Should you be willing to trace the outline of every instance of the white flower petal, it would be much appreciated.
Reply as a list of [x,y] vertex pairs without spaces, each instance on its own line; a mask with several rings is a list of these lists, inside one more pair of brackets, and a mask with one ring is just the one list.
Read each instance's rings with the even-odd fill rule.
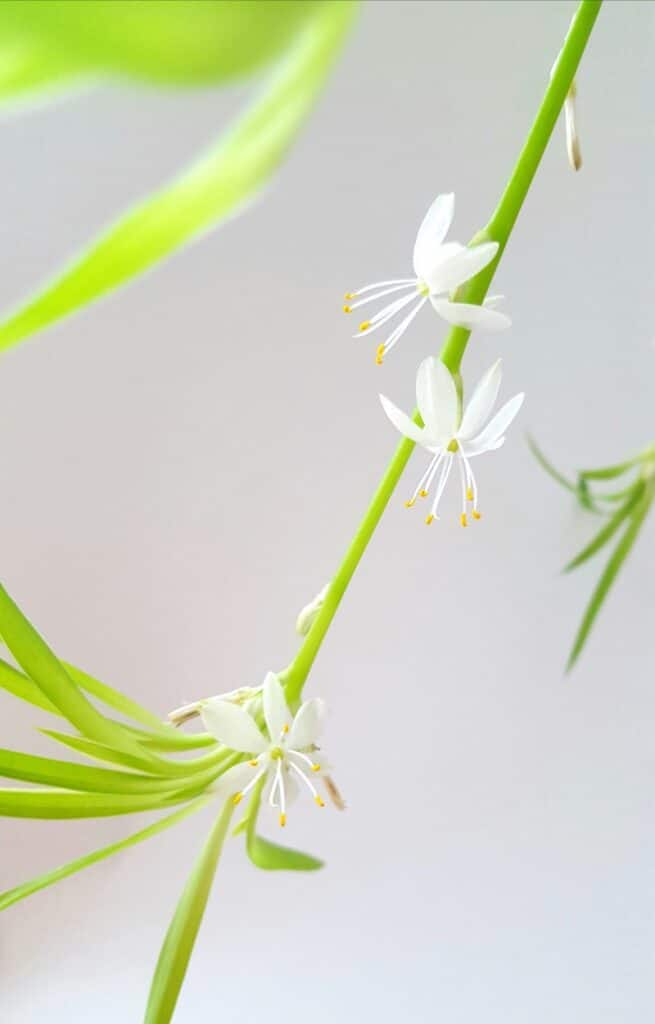
[[442,247],[441,257],[430,270],[429,274],[424,278],[429,286],[432,293],[440,294],[450,292],[466,281],[475,276],[494,259],[499,247],[498,242],[490,242],[469,248],[452,243]]
[[433,442],[427,431],[416,424],[401,410],[392,402],[383,395],[379,395],[382,406],[387,416],[398,431],[406,437],[424,446]]
[[438,445],[446,444],[453,438],[458,426],[459,410],[459,403],[455,383],[450,372],[441,360],[433,355],[423,360],[417,372],[416,385],[417,404],[429,435]]
[[200,714],[206,730],[222,743],[233,750],[245,753],[261,753],[267,748],[268,744],[251,716],[239,706],[219,698],[212,698],[201,706]]
[[455,197],[453,193],[439,195],[432,204],[422,222],[418,232],[415,244],[413,258],[414,268],[418,277],[424,278],[424,269],[429,269],[434,260],[434,255],[441,245],[449,229],[454,215]]
[[233,796],[242,791],[254,778],[260,768],[251,765],[247,762],[241,762],[228,769],[223,775],[219,776],[214,784],[213,789],[218,793],[226,797]]
[[491,451],[495,451],[502,447],[505,441],[505,437],[503,435],[501,438],[493,442],[486,443],[482,447],[470,442],[466,444],[465,455],[468,460]]
[[324,701],[318,698],[314,698],[302,704],[295,717],[285,746],[290,749],[304,750],[316,742],[321,733],[326,713],[326,705]]
[[502,436],[517,414],[524,400],[524,393],[519,393],[507,402],[496,414],[480,434],[472,438],[469,444],[473,449],[478,450],[484,448],[488,449]]
[[430,296],[432,305],[437,313],[450,324],[472,330],[478,329],[492,333],[506,329],[511,326],[511,320],[506,314],[485,306],[451,302],[447,299]]
[[483,425],[488,418],[495,404],[502,377],[501,361],[499,358],[483,376],[477,385],[469,402],[466,407],[457,437],[465,441],[479,433]]
[[264,715],[271,742],[278,743],[282,737],[283,731],[291,726],[292,716],[288,708],[282,687],[277,676],[272,672],[268,672],[263,685],[263,707]]

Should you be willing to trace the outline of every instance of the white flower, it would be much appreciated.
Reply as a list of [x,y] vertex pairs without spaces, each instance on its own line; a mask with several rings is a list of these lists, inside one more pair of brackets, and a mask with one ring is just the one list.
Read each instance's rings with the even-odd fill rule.
[[383,407],[390,420],[403,435],[427,449],[433,456],[411,499],[405,503],[407,507],[413,506],[418,496],[425,498],[438,475],[434,498],[426,523],[430,524],[437,516],[437,510],[455,458],[458,462],[462,493],[461,525],[467,526],[467,502],[471,502],[473,518],[479,519],[478,490],[470,461],[474,457],[501,447],[505,440],[504,433],[519,411],[524,398],[523,392],[514,396],[486,423],[496,401],[502,375],[500,359],[487,371],[476,387],[463,415],[454,380],[446,366],[433,355],[422,362],[417,373],[416,385],[417,405],[425,426],[420,427],[385,397],[380,395]]
[[346,313],[391,294],[402,293],[369,319],[362,321],[357,337],[367,335],[377,330],[407,307],[412,306],[386,340],[379,345],[376,351],[376,362],[381,365],[384,355],[393,348],[428,299],[438,314],[449,323],[469,329],[479,328],[494,331],[510,327],[511,321],[507,316],[491,308],[501,297],[489,297],[483,306],[451,302],[448,297],[457,287],[477,274],[494,259],[499,247],[497,242],[488,242],[469,248],[455,242],[443,242],[453,219],[455,198],[453,193],[438,196],[429,209],[418,231],[413,254],[414,277],[384,281],[366,286],[345,296],[347,304],[343,308]]
[[228,770],[219,780],[219,788],[230,795],[236,805],[265,776],[269,779],[268,801],[271,806],[279,808],[279,822],[282,827],[286,824],[286,808],[297,792],[297,782],[302,782],[320,808],[325,806],[310,777],[321,772],[325,765],[318,764],[311,755],[316,749],[315,743],[320,733],[325,713],[325,703],[316,697],[302,704],[294,718],[289,711],[280,681],[274,673],[268,672],[262,690],[263,711],[268,735],[264,735],[253,718],[244,708],[216,696],[202,703],[201,714],[205,727],[216,739],[235,751],[251,755],[251,759],[240,763]]

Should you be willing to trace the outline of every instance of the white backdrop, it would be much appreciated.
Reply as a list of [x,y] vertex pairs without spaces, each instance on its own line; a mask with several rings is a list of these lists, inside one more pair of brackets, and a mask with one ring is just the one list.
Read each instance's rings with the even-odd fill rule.
[[[653,1013],[655,870],[652,617],[655,567],[650,523],[609,601],[578,670],[566,679],[561,669],[599,564],[564,579],[558,571],[595,528],[537,468],[524,443],[529,428],[563,469],[620,459],[652,438],[653,329],[653,4],[610,1],[601,13],[578,81],[584,168],[570,172],[559,125],[496,279],[515,321],[512,332],[473,341],[464,366],[468,380],[503,355],[505,397],[525,388],[527,401],[502,453],[480,463],[483,521],[462,532],[454,493],[446,498],[443,521],[428,531],[402,505],[423,460],[417,455],[349,591],[306,691],[327,696],[332,710],[326,745],[349,804],[347,813],[294,811],[284,839],[327,858],[320,876],[263,875],[252,869],[235,840],[225,854],[175,1022],[345,1020],[511,1024],[646,1021]],[[161,712],[196,696],[258,681],[293,655],[295,614],[332,573],[396,442],[376,400],[379,389],[409,406],[417,361],[441,342],[438,321],[426,314],[380,371],[370,342],[355,343],[340,309],[342,292],[360,283],[407,272],[417,222],[437,191],[457,191],[455,237],[465,242],[492,210],[531,122],[574,7],[573,3],[389,2],[369,3],[319,107],[274,186],[248,213],[132,286],[3,358],[0,376],[2,573],[9,589],[59,652]],[[169,95],[123,87],[98,91],[0,124],[2,219],[0,308],[6,309],[120,210],[178,169],[219,131],[250,90]],[[3,1024],[139,1022],[161,938],[212,816],[205,812],[179,828],[12,908],[0,920]],[[0,820],[2,889],[133,830],[147,818],[72,823]],[[59,755],[35,730],[46,718],[0,693],[1,745]]]

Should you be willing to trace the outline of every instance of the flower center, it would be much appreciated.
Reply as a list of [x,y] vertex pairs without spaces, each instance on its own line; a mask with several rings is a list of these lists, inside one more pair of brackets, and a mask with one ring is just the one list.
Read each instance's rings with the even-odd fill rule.
[[275,747],[270,750],[269,755],[272,760],[279,761],[283,759],[285,755],[281,747]]
[[417,291],[421,296],[425,297],[429,296],[430,292],[429,286],[426,282],[419,280],[416,285]]
[[447,446],[447,451],[455,453],[459,450],[459,445],[457,440],[454,437]]

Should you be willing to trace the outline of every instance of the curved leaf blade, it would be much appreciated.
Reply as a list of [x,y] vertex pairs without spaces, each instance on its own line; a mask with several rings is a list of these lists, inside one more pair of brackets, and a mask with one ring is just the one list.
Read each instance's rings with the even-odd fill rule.
[[34,878],[0,894],[0,912],[35,893],[60,881],[79,871],[156,835],[177,824],[206,805],[210,798],[200,798],[185,807],[124,839],[101,848],[65,864],[58,868]]
[[261,802],[261,797],[265,782],[264,777],[255,788],[246,815],[234,831],[235,835],[245,830],[246,836],[246,849],[251,862],[260,869],[267,870],[313,871],[324,867],[324,862],[306,853],[282,846],[265,839],[257,834],[256,828]]
[[210,229],[245,203],[281,161],[320,90],[356,9],[351,0],[321,5],[299,36],[266,91],[228,135],[178,179],[128,212],[57,278],[0,324],[0,350],[5,350],[122,285]]
[[567,672],[574,666],[585,644],[591,629],[606,597],[620,569],[632,548],[651,506],[655,490],[655,479],[650,479],[647,484],[645,494],[633,511],[626,529],[610,558],[604,570],[588,604],[573,644],[566,668]]
[[581,565],[598,552],[614,535],[634,507],[644,494],[645,483],[640,480],[635,486],[630,497],[611,517],[605,526],[601,529],[587,546],[564,567],[564,572],[568,572]]
[[183,891],[160,952],[150,991],[144,1020],[144,1024],[167,1024],[172,1018],[207,903],[216,869],[233,810],[232,802],[227,800],[196,862]]
[[118,3],[114,0],[4,0],[0,5],[0,99],[11,98],[49,87],[60,87],[75,79],[97,75],[127,76],[150,83],[189,87],[232,80],[255,71],[283,51],[317,6],[317,0],[267,0],[263,3],[227,3],[222,0],[149,0],[145,3]]

